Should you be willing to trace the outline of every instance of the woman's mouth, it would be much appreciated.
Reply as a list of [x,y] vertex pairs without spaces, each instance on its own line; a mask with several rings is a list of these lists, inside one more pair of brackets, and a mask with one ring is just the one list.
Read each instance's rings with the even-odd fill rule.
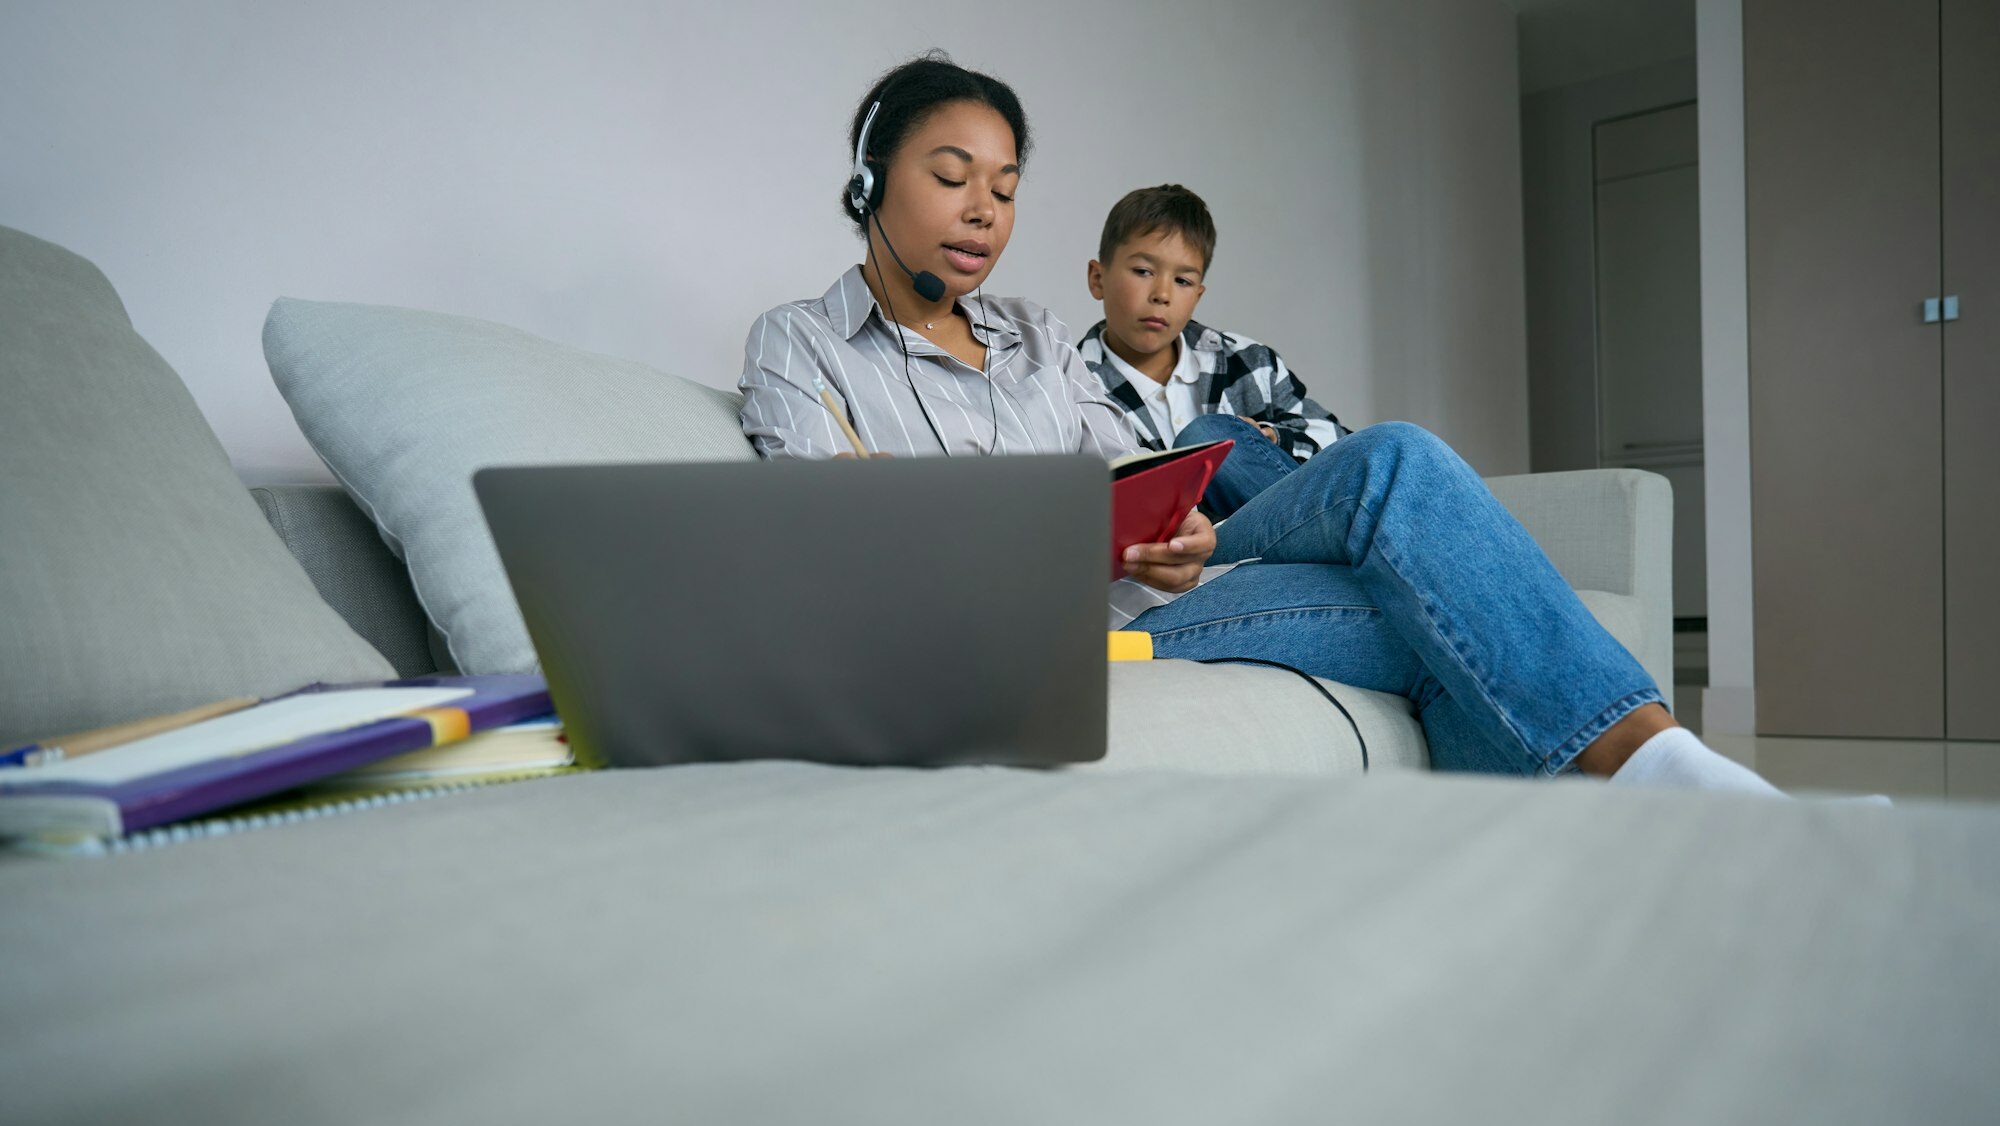
[[967,274],[974,274],[983,269],[990,256],[990,247],[985,243],[974,239],[962,242],[943,245],[947,261],[955,269]]

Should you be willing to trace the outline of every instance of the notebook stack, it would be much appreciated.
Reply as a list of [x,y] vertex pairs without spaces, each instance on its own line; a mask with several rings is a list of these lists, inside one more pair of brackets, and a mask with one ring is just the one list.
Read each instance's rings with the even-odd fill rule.
[[544,682],[539,676],[436,676],[363,685],[311,687],[267,701],[220,704],[194,713],[30,745],[0,755],[0,775],[0,841],[54,851],[99,851],[383,804],[471,786],[574,769]]

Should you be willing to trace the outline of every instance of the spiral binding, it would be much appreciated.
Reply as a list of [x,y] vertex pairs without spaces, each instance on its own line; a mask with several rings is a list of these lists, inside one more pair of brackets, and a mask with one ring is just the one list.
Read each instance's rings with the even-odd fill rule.
[[370,809],[427,800],[509,782],[528,781],[541,775],[529,774],[481,778],[405,790],[390,791],[344,799],[335,799],[294,809],[208,818],[160,826],[107,841],[96,841],[94,848],[87,844],[72,854],[113,855],[147,851],[193,840],[214,838],[281,825],[295,824]]

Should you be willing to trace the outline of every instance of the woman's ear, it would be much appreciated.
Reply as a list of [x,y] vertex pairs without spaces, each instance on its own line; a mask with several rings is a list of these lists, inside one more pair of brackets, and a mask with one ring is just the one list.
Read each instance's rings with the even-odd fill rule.
[[1104,299],[1103,292],[1103,268],[1100,262],[1094,259],[1087,264],[1087,285],[1093,300],[1101,301]]

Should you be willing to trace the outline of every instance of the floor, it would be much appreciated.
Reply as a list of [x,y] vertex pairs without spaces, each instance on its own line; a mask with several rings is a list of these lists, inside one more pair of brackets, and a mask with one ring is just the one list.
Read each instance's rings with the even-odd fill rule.
[[[1789,791],[1836,793],[1878,793],[1900,798],[1964,801],[2000,802],[2000,743],[1780,737],[1703,734],[1704,740],[1718,751],[1758,771],[1779,788]],[[1676,633],[1675,690],[1676,716],[1685,726],[1702,734],[1701,697],[1707,682],[1705,633]]]

